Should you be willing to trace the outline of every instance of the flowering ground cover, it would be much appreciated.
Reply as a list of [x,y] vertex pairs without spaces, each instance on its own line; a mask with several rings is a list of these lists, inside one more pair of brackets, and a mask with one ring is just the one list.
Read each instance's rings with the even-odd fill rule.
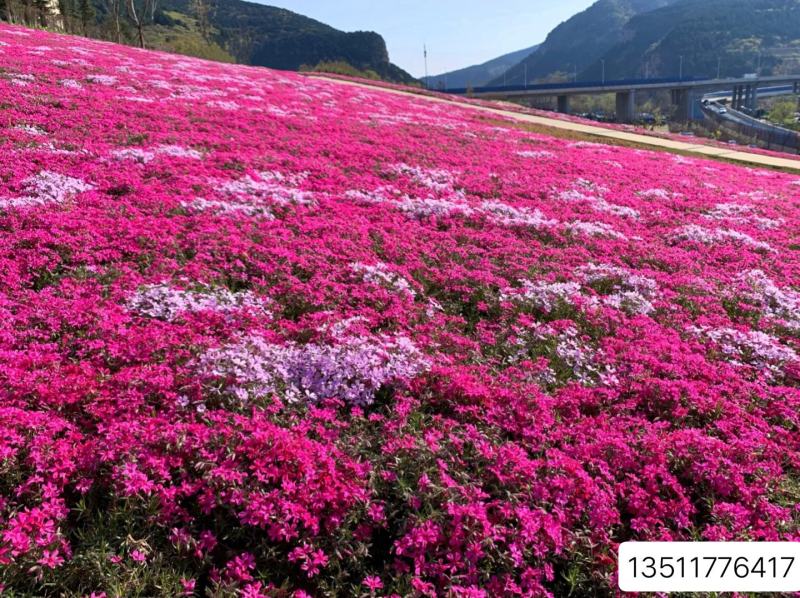
[[630,539],[799,539],[800,455],[800,180],[796,176],[661,153],[550,138],[517,130],[470,110],[269,70],[212,63],[2,25],[0,29],[0,584],[20,595],[195,596],[547,596],[614,594],[616,545]]

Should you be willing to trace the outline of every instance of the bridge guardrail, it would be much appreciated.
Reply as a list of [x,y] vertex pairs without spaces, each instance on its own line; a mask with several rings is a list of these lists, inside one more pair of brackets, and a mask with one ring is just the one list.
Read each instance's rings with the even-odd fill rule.
[[444,93],[457,94],[478,93],[496,93],[520,91],[539,91],[565,89],[604,87],[611,87],[629,85],[635,86],[640,85],[658,85],[676,83],[709,82],[714,80],[704,76],[702,77],[697,77],[646,79],[635,79],[596,81],[567,82],[529,85],[489,86],[470,88],[451,88],[439,90]]

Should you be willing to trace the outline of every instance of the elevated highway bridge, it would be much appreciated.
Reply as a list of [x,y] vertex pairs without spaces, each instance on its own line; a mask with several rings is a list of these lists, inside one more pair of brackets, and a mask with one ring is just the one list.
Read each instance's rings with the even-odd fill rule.
[[516,100],[545,97],[556,97],[558,112],[569,113],[569,100],[571,96],[584,95],[616,94],[616,119],[621,122],[632,122],[635,118],[636,92],[669,91],[673,104],[677,107],[676,120],[684,122],[702,117],[699,99],[706,95],[717,92],[729,92],[734,108],[755,108],[760,89],[769,88],[772,92],[777,88],[787,89],[787,93],[800,93],[800,75],[770,76],[710,79],[701,77],[679,78],[616,80],[584,82],[574,82],[528,85],[444,89],[444,93],[485,99]]

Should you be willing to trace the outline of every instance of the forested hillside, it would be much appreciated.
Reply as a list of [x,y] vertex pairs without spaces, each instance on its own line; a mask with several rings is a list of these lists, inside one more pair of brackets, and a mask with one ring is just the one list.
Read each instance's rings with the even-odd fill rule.
[[[764,74],[797,72],[800,61],[800,0],[682,0],[672,5],[633,17],[624,29],[623,40],[604,54],[607,76],[615,78],[646,75],[655,76],[672,76],[678,74],[683,55],[683,74],[716,76],[718,69],[722,76],[758,71]],[[599,55],[597,62],[584,70],[583,76],[590,79],[599,66]]]
[[409,74],[390,62],[385,42],[379,34],[369,31],[344,32],[312,19],[285,9],[239,0],[0,0],[0,18],[13,23],[48,27],[56,30],[218,60],[297,71],[302,67],[312,68],[321,63],[346,63],[366,75],[373,75],[392,81],[410,83],[415,81]]

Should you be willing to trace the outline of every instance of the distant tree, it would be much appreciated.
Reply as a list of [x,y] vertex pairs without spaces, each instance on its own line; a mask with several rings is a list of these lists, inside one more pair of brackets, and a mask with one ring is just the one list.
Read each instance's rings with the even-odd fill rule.
[[126,6],[128,17],[136,28],[139,47],[145,48],[144,31],[145,24],[152,23],[154,18],[157,7],[157,0],[127,0]]
[[92,0],[79,0],[78,5],[78,17],[80,21],[83,34],[86,35],[90,26],[94,24],[96,19],[96,14],[94,5]]
[[35,13],[34,22],[29,24],[31,24],[42,27],[47,27],[51,13],[51,6],[48,0],[33,0],[33,5]]
[[11,23],[20,23],[22,17],[24,6],[20,0],[3,0],[4,12],[2,15],[5,20]]
[[797,111],[797,103],[792,100],[783,100],[774,103],[768,114],[768,119],[772,122],[781,126],[788,127],[795,127],[795,115]]
[[369,69],[358,69],[345,61],[322,61],[313,66],[307,65],[301,65],[299,70],[306,72],[325,72],[359,78],[375,80],[380,80],[381,78],[379,74],[373,70]]
[[210,0],[191,0],[191,6],[192,12],[196,19],[201,34],[206,41],[210,41],[211,33],[211,18],[213,14],[213,9]]
[[121,9],[121,0],[106,0],[107,15],[107,20],[110,21],[111,29],[113,33],[114,39],[117,43],[121,43],[121,27],[120,23]]

